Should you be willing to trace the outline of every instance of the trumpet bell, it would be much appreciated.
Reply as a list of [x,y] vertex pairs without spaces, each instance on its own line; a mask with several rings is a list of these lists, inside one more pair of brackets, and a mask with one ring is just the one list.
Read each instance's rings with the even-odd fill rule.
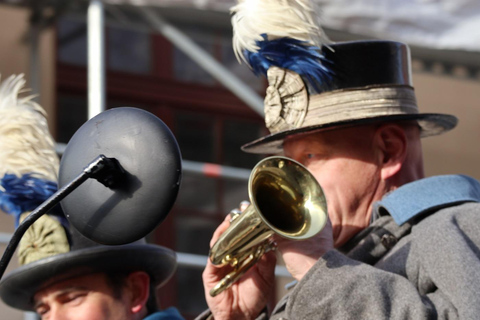
[[236,268],[217,284],[210,292],[213,297],[226,289],[243,275],[264,253],[272,248],[271,238],[275,233],[290,240],[302,240],[310,238],[320,232],[324,227],[327,221],[327,209],[326,200],[322,189],[312,174],[301,164],[291,159],[284,157],[269,157],[259,162],[252,171],[249,179],[248,190],[251,203],[239,216],[233,218],[231,224],[211,248],[209,256],[213,264],[222,266],[228,264]]
[[313,175],[302,165],[294,160],[282,157],[270,157],[262,161],[254,168],[249,184],[249,195],[260,217],[267,226],[277,234],[287,239],[300,240],[310,238],[322,230],[327,220],[327,211],[326,200],[322,189]]

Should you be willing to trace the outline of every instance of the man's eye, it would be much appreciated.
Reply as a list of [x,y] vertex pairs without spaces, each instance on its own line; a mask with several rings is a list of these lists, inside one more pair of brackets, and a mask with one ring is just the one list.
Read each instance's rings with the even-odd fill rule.
[[317,154],[309,153],[307,154],[305,154],[304,157],[304,162],[307,163],[312,160],[316,158],[317,156]]
[[82,300],[86,295],[86,293],[82,293],[84,292],[80,293],[73,293],[68,295],[64,297],[63,303],[70,303],[74,304],[75,303],[80,303]]
[[46,315],[49,310],[49,308],[45,306],[40,306],[42,307],[37,307],[35,311],[38,315],[42,316]]

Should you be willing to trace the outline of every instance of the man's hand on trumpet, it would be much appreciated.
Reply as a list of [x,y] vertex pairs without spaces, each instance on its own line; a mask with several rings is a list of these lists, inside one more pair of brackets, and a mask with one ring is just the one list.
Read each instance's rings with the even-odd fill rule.
[[[244,274],[240,280],[236,282],[229,288],[212,298],[209,293],[211,289],[229,273],[234,269],[230,266],[219,267],[214,265],[208,260],[207,265],[202,275],[207,303],[213,315],[215,320],[228,319],[254,319],[262,310],[266,305],[271,294],[273,294],[274,272],[276,261],[275,252],[271,251],[263,255],[258,262]],[[230,214],[225,219],[219,226],[214,233],[209,246],[212,247],[219,237],[230,225]],[[243,201],[239,208],[242,212],[249,204]]]
[[[274,273],[276,262],[276,256],[273,250],[263,255],[257,263],[229,288],[214,297],[209,294],[210,290],[229,273],[234,269],[230,266],[219,267],[212,264],[209,260],[203,274],[203,279],[207,302],[210,310],[216,320],[227,319],[255,319],[266,306],[269,298],[273,292],[275,278]],[[322,255],[333,248],[332,226],[329,220],[326,225],[320,233],[310,239],[299,241],[285,239],[277,235],[273,235],[278,250],[286,264],[287,269],[296,280],[300,280]],[[230,225],[231,216],[229,214],[214,233],[210,243],[211,248],[220,236]],[[232,211],[242,212],[250,203],[242,202],[239,210]]]

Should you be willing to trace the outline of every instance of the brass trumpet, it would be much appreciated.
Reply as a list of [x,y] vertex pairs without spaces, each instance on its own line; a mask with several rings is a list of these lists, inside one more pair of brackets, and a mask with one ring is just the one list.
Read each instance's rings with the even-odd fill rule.
[[248,182],[248,192],[251,204],[240,214],[231,214],[231,224],[219,238],[210,250],[209,257],[213,264],[221,266],[231,265],[235,269],[222,279],[209,293],[212,297],[217,295],[229,287],[235,282],[251,267],[257,262],[264,253],[275,248],[272,238],[274,233],[291,240],[302,240],[312,237],[323,229],[327,221],[327,211],[326,200],[322,189],[312,174],[301,164],[291,159],[284,157],[276,156],[263,159],[253,169]]

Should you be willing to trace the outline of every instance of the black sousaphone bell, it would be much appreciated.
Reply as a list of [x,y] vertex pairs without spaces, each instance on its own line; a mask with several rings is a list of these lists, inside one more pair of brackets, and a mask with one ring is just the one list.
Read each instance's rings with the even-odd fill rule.
[[181,167],[181,154],[175,138],[167,126],[156,116],[144,110],[130,107],[122,107],[105,111],[83,124],[70,140],[61,159],[59,171],[59,190],[33,211],[16,229],[0,261],[0,279],[24,233],[36,220],[59,203],[72,226],[89,239],[105,245],[118,245],[130,243],[144,237],[163,221],[173,206],[179,190],[182,172]]

